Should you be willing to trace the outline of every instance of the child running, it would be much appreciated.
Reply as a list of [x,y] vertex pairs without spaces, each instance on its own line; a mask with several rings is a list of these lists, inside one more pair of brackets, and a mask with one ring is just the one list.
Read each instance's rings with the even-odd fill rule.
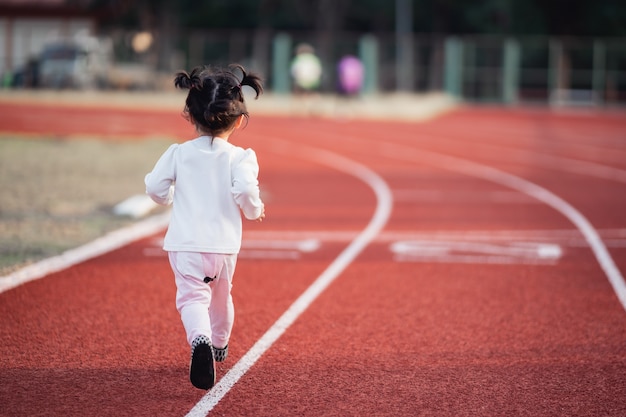
[[[228,353],[228,344],[234,320],[234,307],[231,294],[232,281],[242,237],[242,213],[249,220],[262,221],[265,216],[264,205],[260,197],[258,178],[259,168],[255,152],[232,145],[228,139],[248,118],[242,87],[247,85],[255,91],[257,99],[263,90],[260,78],[254,74],[248,74],[241,65],[233,65],[228,69],[195,68],[189,73],[181,72],[176,75],[174,83],[177,88],[189,89],[183,116],[194,125],[199,137],[180,144],[172,144],[157,162],[154,168],[145,178],[146,192],[156,202],[162,205],[173,204],[171,219],[164,241],[163,250],[167,251],[177,287],[176,302],[191,350],[190,381],[196,388],[208,390],[215,384],[215,361],[223,361]],[[242,73],[242,79],[238,78],[234,71]]]

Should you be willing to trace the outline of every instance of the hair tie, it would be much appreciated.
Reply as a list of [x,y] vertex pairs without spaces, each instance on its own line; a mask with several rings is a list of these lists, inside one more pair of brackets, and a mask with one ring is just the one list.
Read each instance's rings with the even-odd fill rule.
[[202,84],[202,80],[195,77],[194,78],[189,81],[191,81],[191,85],[190,90],[196,89],[197,91],[201,91],[203,86]]

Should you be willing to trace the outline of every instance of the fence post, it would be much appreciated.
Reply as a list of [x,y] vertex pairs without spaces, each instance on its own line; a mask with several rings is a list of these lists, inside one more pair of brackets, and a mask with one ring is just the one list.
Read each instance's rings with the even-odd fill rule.
[[480,71],[478,69],[476,55],[477,47],[476,45],[477,41],[473,40],[465,40],[463,43],[463,47],[461,60],[462,64],[462,81],[459,93],[470,100],[477,100],[479,101],[484,98],[485,91],[477,76]]
[[604,43],[599,40],[595,40],[593,46],[593,63],[592,88],[594,99],[600,103],[604,103],[604,96],[606,72],[606,51]]
[[292,44],[290,36],[286,34],[282,33],[275,36],[273,43],[272,68],[272,89],[274,93],[281,94],[287,94],[290,90],[290,76],[289,72]]
[[413,36],[410,32],[397,37],[396,56],[396,91],[407,92],[413,91],[414,87],[414,78],[415,74],[413,50],[414,49],[413,40]]
[[563,57],[563,47],[560,41],[553,39],[549,41],[549,56],[548,79],[548,100],[550,104],[553,104],[559,100],[560,90],[567,87],[564,84],[562,63]]
[[396,26],[396,57],[395,61],[396,87],[396,91],[412,91],[414,87],[413,29],[413,0],[395,0]]
[[372,35],[365,35],[360,38],[359,43],[359,55],[364,67],[364,80],[362,88],[362,94],[374,94],[378,92],[378,42],[376,37]]
[[463,70],[462,66],[463,62],[463,45],[461,39],[454,37],[450,37],[445,40],[444,49],[444,88],[445,92],[457,98],[461,98],[462,94],[462,82]]
[[520,60],[520,51],[519,42],[514,39],[507,39],[504,43],[502,89],[502,99],[505,104],[512,104],[518,101],[519,76]]

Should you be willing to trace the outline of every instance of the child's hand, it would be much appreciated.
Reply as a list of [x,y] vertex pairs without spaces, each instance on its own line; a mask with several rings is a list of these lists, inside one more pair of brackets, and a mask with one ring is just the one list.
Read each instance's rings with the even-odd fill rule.
[[254,221],[261,222],[262,222],[265,217],[265,209],[263,206],[262,211],[261,215]]

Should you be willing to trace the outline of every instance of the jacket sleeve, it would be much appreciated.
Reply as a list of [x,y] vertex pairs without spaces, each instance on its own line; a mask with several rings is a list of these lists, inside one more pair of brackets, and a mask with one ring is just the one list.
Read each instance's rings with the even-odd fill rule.
[[146,193],[150,196],[152,200],[161,205],[168,205],[172,203],[174,191],[174,185],[176,178],[175,156],[178,145],[173,143],[160,158],[155,165],[152,171],[145,176]]
[[247,149],[237,158],[233,161],[232,172],[232,191],[235,201],[242,211],[245,217],[250,220],[255,220],[261,216],[264,206],[260,197],[260,193],[258,179],[259,167],[255,153],[252,149]]

